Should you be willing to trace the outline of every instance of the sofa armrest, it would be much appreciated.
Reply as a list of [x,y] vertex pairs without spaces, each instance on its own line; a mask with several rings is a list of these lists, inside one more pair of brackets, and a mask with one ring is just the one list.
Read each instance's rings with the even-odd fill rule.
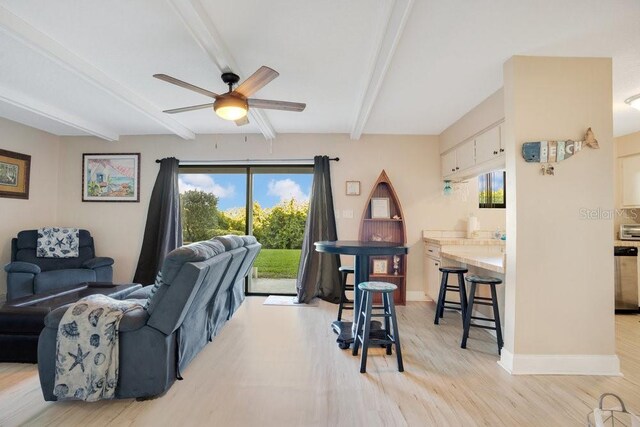
[[151,296],[151,292],[154,286],[155,285],[149,285],[134,291],[126,296],[124,299],[130,300],[131,299],[145,300],[149,298]]
[[[149,316],[146,310],[144,310],[141,306],[126,313],[121,320],[119,327],[119,332],[124,332],[133,331],[141,328],[146,325]],[[63,317],[66,311],[72,304],[68,304],[52,311],[45,317],[44,322],[46,328],[58,329],[59,324]]]
[[6,264],[4,268],[7,273],[25,273],[38,274],[41,272],[41,268],[37,265],[32,263],[17,261]]
[[59,307],[52,311],[45,317],[44,321],[45,327],[57,329],[60,322],[64,314],[71,304],[66,304],[66,305]]
[[82,267],[92,269],[94,269],[102,267],[110,266],[114,264],[114,260],[112,258],[108,257],[94,257],[96,258],[89,259],[83,262]]

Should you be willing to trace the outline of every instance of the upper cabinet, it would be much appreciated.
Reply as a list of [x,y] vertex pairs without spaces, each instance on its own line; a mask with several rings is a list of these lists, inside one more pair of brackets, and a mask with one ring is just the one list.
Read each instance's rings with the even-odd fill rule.
[[461,145],[441,156],[442,177],[448,177],[454,175],[460,171],[467,169],[475,164],[475,150],[474,141],[472,140]]
[[469,141],[460,145],[456,150],[456,164],[457,170],[465,170],[473,166],[476,162],[476,148],[474,145],[474,141]]
[[456,151],[454,150],[446,153],[441,156],[441,169],[443,177],[447,177],[456,174]]
[[622,208],[636,208],[640,207],[640,155],[633,155],[620,158],[621,178],[621,189],[622,187],[621,202]]
[[501,146],[501,127],[500,125],[486,131],[475,138],[476,156],[476,163],[481,163],[493,159],[498,156],[503,155],[504,150]]
[[445,153],[441,155],[442,173],[443,180],[460,180],[505,167],[504,153],[504,144],[502,136],[502,124],[497,124],[478,134],[474,137],[461,143]]

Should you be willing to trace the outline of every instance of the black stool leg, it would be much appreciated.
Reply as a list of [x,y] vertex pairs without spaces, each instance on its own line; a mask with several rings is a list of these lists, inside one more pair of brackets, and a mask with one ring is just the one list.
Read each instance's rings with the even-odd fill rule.
[[444,309],[444,303],[446,292],[446,288],[448,280],[448,272],[443,272],[442,275],[441,283],[438,300],[437,304],[435,317],[434,324],[439,325],[439,318],[443,317]]
[[346,300],[346,295],[345,291],[346,285],[347,273],[345,272],[341,272],[341,292],[337,320],[341,322],[343,307]]
[[403,372],[404,370],[401,349],[398,324],[396,315],[394,302],[392,293],[388,293],[384,295],[387,299],[390,311],[392,324],[393,324],[393,338],[395,343],[395,347],[399,372]]
[[362,338],[362,346],[363,344],[362,352],[360,369],[360,373],[366,373],[366,366],[367,358],[369,347],[371,327],[371,321],[372,305],[373,295],[369,292],[364,292],[367,294],[366,303],[366,310],[363,321],[364,321],[364,330]]
[[366,296],[369,292],[363,291],[360,300],[360,310],[357,314],[356,327],[352,352],[353,357],[358,355],[358,350],[360,342],[359,341],[359,337],[364,323],[362,319],[363,315],[362,316],[362,311],[366,306]]
[[464,277],[464,273],[457,273],[458,277],[458,281],[460,297],[460,301],[462,313],[462,316],[463,322],[466,317],[467,303],[467,297],[465,281]]
[[497,296],[496,285],[492,284],[491,287],[491,294],[493,309],[494,318],[495,320],[496,334],[499,354],[501,354],[501,349],[503,346],[503,342],[498,304],[497,300]]
[[[390,319],[390,315],[388,293],[384,293],[382,297],[383,303],[383,308],[385,316],[384,320],[385,328],[385,338],[391,335]],[[386,345],[386,354],[391,356],[392,352],[392,348],[391,343]]]
[[466,345],[469,334],[470,327],[475,295],[476,289],[476,283],[472,281],[471,285],[469,297],[469,301],[468,305],[466,309],[466,314],[464,322],[463,335],[461,344],[461,348],[466,348]]

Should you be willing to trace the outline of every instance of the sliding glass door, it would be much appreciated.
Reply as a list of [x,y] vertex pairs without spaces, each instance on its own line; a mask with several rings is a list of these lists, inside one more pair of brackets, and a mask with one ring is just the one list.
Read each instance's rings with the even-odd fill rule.
[[261,295],[270,294],[295,294],[295,285],[313,175],[312,166],[234,166],[180,167],[180,187],[183,224],[183,238],[186,242],[204,240],[220,234],[253,234],[263,246],[245,287],[247,294]]

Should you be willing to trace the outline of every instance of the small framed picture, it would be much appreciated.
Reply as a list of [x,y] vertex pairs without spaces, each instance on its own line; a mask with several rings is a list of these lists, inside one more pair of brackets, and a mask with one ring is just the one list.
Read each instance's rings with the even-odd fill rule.
[[379,275],[387,274],[388,270],[388,266],[387,259],[373,259],[373,265],[372,274],[381,274]]
[[383,218],[390,219],[390,211],[389,198],[371,198],[371,218]]
[[29,190],[30,170],[31,156],[6,150],[0,149],[0,197],[25,199],[29,199]]
[[360,181],[346,181],[346,195],[351,196],[356,196],[360,195]]
[[82,181],[82,202],[139,202],[140,176],[140,153],[122,153],[104,154],[84,153],[83,158]]

